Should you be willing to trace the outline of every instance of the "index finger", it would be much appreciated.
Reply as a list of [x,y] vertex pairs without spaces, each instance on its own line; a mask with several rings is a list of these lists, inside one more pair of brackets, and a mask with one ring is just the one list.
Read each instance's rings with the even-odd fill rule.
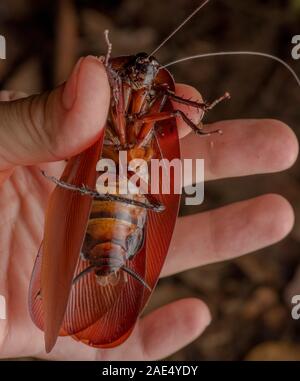
[[[282,171],[292,166],[297,158],[299,149],[296,136],[292,129],[284,123],[276,120],[269,119],[253,120],[249,119],[221,121],[205,126],[206,131],[220,130],[224,133],[221,135],[199,136],[192,133],[190,128],[181,118],[177,118],[177,124],[181,141],[182,158],[199,159],[205,159],[205,180],[212,180],[229,177],[245,176],[249,175]],[[182,96],[187,99],[202,101],[200,93],[194,88],[190,86],[181,84],[176,84],[176,95]],[[197,125],[204,116],[194,108],[174,102],[174,106],[184,112]],[[188,179],[195,179],[195,173],[186,174]]]

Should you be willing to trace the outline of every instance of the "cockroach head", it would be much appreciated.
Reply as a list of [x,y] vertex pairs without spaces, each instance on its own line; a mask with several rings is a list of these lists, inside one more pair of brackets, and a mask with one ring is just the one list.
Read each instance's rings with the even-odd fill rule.
[[155,57],[151,56],[144,52],[142,52],[135,55],[135,65],[141,69],[145,66],[152,65],[150,66],[156,67],[160,66],[158,62]]
[[132,85],[137,89],[145,87],[151,85],[157,74],[161,66],[154,56],[150,56],[146,53],[140,53],[138,54],[132,57],[132,58],[128,64],[126,69],[126,73],[129,78]]

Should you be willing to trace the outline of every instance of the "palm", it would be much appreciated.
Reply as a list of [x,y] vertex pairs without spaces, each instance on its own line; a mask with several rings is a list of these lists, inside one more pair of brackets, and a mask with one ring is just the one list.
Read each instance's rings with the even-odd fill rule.
[[[28,297],[28,288],[35,257],[43,234],[44,211],[51,188],[51,184],[43,179],[38,167],[18,167],[0,190],[0,203],[2,219],[2,224],[0,232],[0,249],[1,253],[0,264],[3,274],[7,274],[4,285],[7,304],[7,318],[5,330],[8,340],[5,344],[4,353],[8,355],[16,355],[13,343],[18,342],[19,356],[32,355],[37,347],[35,341],[40,342],[41,338],[31,321],[27,305]],[[27,345],[30,338],[30,346]]]

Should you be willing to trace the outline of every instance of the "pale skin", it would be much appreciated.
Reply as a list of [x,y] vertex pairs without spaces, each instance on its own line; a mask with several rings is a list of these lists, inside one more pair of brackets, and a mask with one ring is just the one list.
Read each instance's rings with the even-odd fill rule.
[[[67,360],[148,360],[164,358],[190,343],[203,332],[211,320],[208,308],[201,300],[193,298],[183,299],[164,306],[139,320],[130,338],[119,347],[109,350],[93,349],[70,338],[60,338],[50,355],[45,353],[43,334],[31,321],[27,306],[28,288],[35,257],[43,234],[44,210],[54,185],[40,175],[40,167],[59,177],[64,164],[62,160],[82,151],[97,139],[105,122],[109,105],[109,87],[104,69],[100,62],[91,56],[82,60],[66,83],[50,93],[27,99],[23,93],[0,92],[0,208],[1,212],[0,229],[0,294],[5,296],[7,301],[7,320],[0,320],[0,358],[31,356],[41,358]],[[215,210],[178,219],[172,244],[161,276],[166,276],[206,264],[237,257],[272,244],[284,238],[293,227],[294,213],[289,203],[279,195],[271,194],[232,204]],[[220,122],[204,127],[211,130],[222,129],[224,134],[210,137],[195,136],[183,122],[178,119],[183,157],[204,158],[206,180],[282,171],[290,167],[298,156],[298,143],[292,130],[283,123],[273,120],[240,120]],[[200,100],[200,94],[194,89],[185,85],[177,85],[177,94]],[[179,105],[195,122],[199,121],[199,113]],[[23,98],[15,102],[11,100]]]

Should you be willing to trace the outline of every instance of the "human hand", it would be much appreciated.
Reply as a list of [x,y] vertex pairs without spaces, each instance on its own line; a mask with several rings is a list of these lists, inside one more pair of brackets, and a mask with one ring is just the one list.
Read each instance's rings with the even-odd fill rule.
[[[165,357],[178,350],[200,335],[210,322],[210,315],[207,307],[202,301],[193,298],[180,300],[165,306],[140,319],[130,338],[118,348],[104,350],[91,348],[75,341],[71,337],[59,338],[51,354],[45,354],[43,333],[30,320],[27,303],[29,282],[34,262],[43,233],[44,213],[49,195],[54,186],[40,174],[40,167],[58,178],[65,164],[62,160],[80,152],[96,141],[106,120],[109,104],[109,88],[104,68],[95,58],[89,57],[78,63],[68,82],[49,93],[0,104],[0,208],[1,212],[0,233],[0,293],[6,297],[7,307],[7,320],[0,320],[0,357],[34,357],[65,360],[151,360]],[[171,247],[163,271],[164,276],[202,265],[235,257],[263,247],[282,239],[292,229],[294,218],[292,208],[285,199],[276,195],[265,195],[254,199],[237,203],[215,210],[178,219]],[[298,145],[294,133],[283,123],[270,120],[247,120],[220,122],[207,127],[210,129],[223,129],[223,135],[214,137],[214,149],[210,143],[210,138],[187,134],[190,130],[178,119],[183,156],[205,159],[206,180],[280,171],[291,166],[298,155]],[[196,90],[184,85],[177,85],[177,92],[186,97],[201,98]],[[0,99],[5,101],[25,96],[1,91]],[[198,113],[184,108],[191,118],[197,122]],[[185,249],[189,242],[189,251]]]

